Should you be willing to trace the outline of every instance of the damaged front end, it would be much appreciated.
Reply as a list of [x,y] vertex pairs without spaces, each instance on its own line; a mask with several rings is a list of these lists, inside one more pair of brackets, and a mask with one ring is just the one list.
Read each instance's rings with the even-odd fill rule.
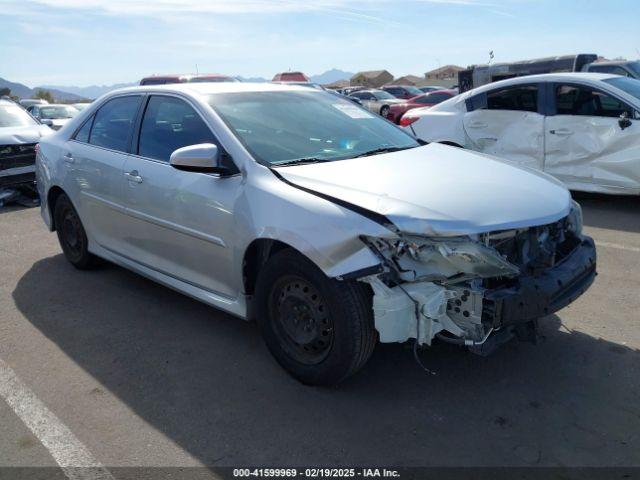
[[37,191],[35,187],[35,159],[36,153],[35,149],[36,143],[28,143],[24,144],[16,144],[0,145],[0,207],[10,203],[17,203],[24,206],[34,206],[38,204],[38,198]]
[[570,215],[548,225],[455,237],[423,237],[399,233],[395,239],[365,237],[361,238],[381,260],[384,272],[359,279],[370,284],[373,290],[373,308],[376,328],[382,342],[404,342],[414,337],[419,345],[431,345],[434,338],[467,346],[476,353],[487,354],[500,344],[515,336],[532,338],[536,319],[555,312],[572,302],[590,286],[596,276],[596,254],[593,239],[582,235],[582,218],[580,208],[574,201]]

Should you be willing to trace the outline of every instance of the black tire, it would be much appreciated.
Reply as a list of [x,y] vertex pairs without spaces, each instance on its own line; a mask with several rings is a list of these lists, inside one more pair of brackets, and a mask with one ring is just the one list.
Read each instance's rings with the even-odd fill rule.
[[383,105],[380,110],[380,115],[385,118],[386,118],[387,115],[390,109],[391,108],[387,105]]
[[88,243],[87,236],[79,216],[68,197],[64,194],[60,194],[57,199],[54,208],[54,214],[55,224],[59,242],[66,258],[75,268],[83,270],[92,268],[98,263],[96,257],[88,251]]
[[339,281],[329,278],[308,259],[291,249],[286,249],[275,254],[260,271],[256,287],[257,321],[267,346],[280,365],[302,383],[312,385],[334,385],[360,370],[370,357],[377,342],[377,333],[374,326],[371,289],[366,285],[356,282]]

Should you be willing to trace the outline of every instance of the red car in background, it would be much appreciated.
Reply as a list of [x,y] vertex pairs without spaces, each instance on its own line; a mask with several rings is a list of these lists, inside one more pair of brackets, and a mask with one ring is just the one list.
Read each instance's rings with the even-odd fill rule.
[[427,107],[432,106],[454,97],[458,93],[454,90],[445,89],[447,90],[439,90],[415,96],[404,103],[391,105],[385,118],[399,125],[402,117],[406,112],[414,108]]
[[294,71],[290,72],[284,72],[278,73],[273,77],[272,82],[310,82],[309,78],[303,73],[298,71]]

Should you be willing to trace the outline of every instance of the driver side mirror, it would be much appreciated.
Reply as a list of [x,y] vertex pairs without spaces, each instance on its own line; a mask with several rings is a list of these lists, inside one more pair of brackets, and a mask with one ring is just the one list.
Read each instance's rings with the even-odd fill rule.
[[625,111],[620,115],[618,123],[621,129],[623,130],[632,125],[632,123],[630,119],[629,118],[629,113]]
[[170,165],[177,169],[185,171],[205,173],[218,173],[222,174],[227,172],[227,169],[220,164],[220,155],[218,146],[208,143],[186,146],[175,150],[170,157]]

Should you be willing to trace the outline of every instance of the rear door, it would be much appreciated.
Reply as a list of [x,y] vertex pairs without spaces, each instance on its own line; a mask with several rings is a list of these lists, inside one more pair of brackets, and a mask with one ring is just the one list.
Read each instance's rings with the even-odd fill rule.
[[231,297],[237,294],[238,286],[233,284],[234,274],[233,256],[234,208],[242,180],[241,175],[224,176],[178,170],[169,165],[170,156],[173,151],[184,146],[206,143],[216,144],[231,169],[235,168],[212,132],[198,112],[197,107],[181,96],[167,95],[149,95],[131,156],[127,158],[123,173],[124,195],[127,208],[125,246],[125,255],[150,268],[206,290]]
[[463,119],[464,130],[469,140],[470,148],[485,153],[498,156],[516,164],[542,170],[544,159],[544,127],[543,104],[540,84],[514,85],[513,86],[482,93],[467,100],[467,112]]
[[[604,91],[593,87],[576,83],[558,83],[553,85],[553,112],[546,118],[545,127],[546,146],[545,155],[545,171],[568,183],[570,187],[593,191],[599,186],[618,188],[640,188],[640,122],[634,109],[623,101]],[[622,129],[620,115],[624,113],[628,116],[630,125]]]
[[122,197],[123,177],[123,167],[127,157],[133,130],[133,126],[143,95],[127,95],[114,98],[108,101],[77,130],[71,140],[67,142],[62,154],[63,166],[68,170],[74,182],[67,187],[77,189],[72,195],[89,236],[102,247],[118,252],[122,252],[124,208]]

